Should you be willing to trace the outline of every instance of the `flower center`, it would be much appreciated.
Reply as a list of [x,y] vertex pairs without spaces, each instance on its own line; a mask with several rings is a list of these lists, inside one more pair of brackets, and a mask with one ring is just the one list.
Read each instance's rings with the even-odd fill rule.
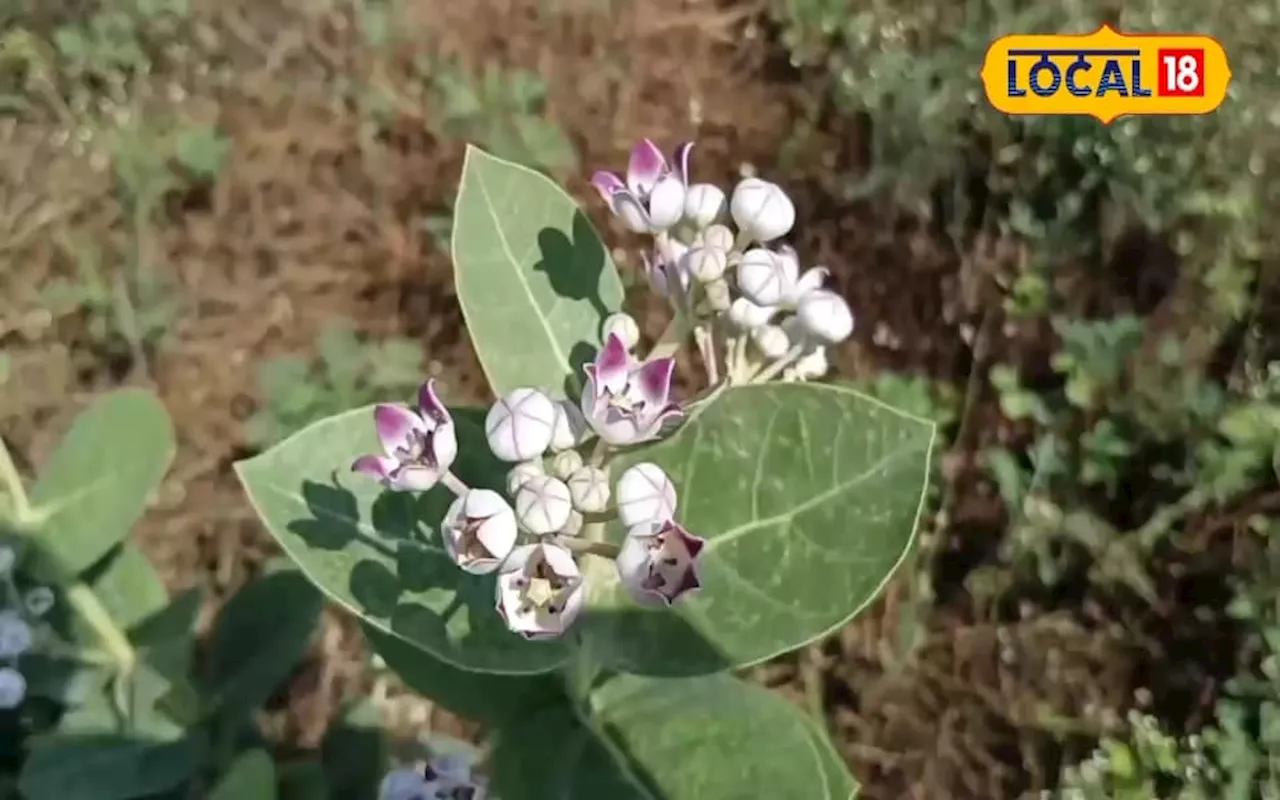
[[544,609],[551,614],[555,614],[562,610],[562,606],[558,601],[560,596],[567,587],[566,582],[543,563],[537,566],[527,580],[523,580],[516,584],[521,591],[519,613],[524,614],[532,613],[536,609]]
[[468,561],[472,561],[491,557],[491,553],[485,545],[479,540],[478,535],[481,525],[489,518],[480,518],[466,517],[462,523],[457,547],[460,555]]

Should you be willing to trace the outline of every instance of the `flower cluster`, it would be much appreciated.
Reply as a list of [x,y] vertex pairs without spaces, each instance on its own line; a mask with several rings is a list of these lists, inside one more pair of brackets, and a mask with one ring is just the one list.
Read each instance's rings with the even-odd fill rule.
[[[488,412],[484,426],[488,448],[497,458],[511,464],[504,491],[469,487],[450,471],[459,449],[454,421],[429,380],[421,387],[415,408],[385,404],[374,407],[374,422],[384,453],[357,458],[352,469],[380,480],[390,490],[422,491],[441,483],[456,494],[439,526],[444,550],[461,569],[477,575],[497,572],[494,606],[511,631],[533,640],[563,635],[580,613],[586,600],[586,577],[577,560],[586,554],[613,559],[620,582],[640,604],[668,605],[699,586],[696,560],[705,542],[675,522],[677,498],[671,479],[654,463],[638,463],[622,471],[613,482],[608,460],[613,448],[654,440],[684,413],[671,399],[672,357],[640,361],[607,320],[604,343],[594,362],[585,366],[585,385],[580,402],[556,401],[536,388],[519,388],[499,399]],[[603,540],[604,523],[616,519],[627,529],[622,545]]]
[[[824,286],[830,272],[819,265],[803,271],[796,250],[778,241],[790,232],[795,222],[795,206],[781,187],[756,177],[743,178],[729,195],[711,183],[690,183],[691,143],[677,147],[673,166],[654,143],[646,138],[633,147],[625,178],[606,171],[594,174],[593,184],[625,228],[654,236],[653,253],[644,257],[645,269],[652,288],[669,299],[678,317],[696,326],[694,330],[707,371],[718,378],[722,360],[727,383],[763,382],[777,376],[790,382],[820,378],[828,371],[827,348],[850,337],[855,321],[844,298]],[[716,333],[724,333],[723,355],[717,346]],[[727,215],[735,227],[724,224]]]
[[473,771],[472,760],[460,754],[438,754],[424,765],[417,768],[405,767],[393,770],[383,778],[379,791],[379,800],[498,800],[489,796],[487,779]]
[[27,692],[27,681],[17,666],[20,658],[31,651],[35,643],[32,622],[47,613],[54,603],[54,595],[51,589],[44,587],[35,587],[23,593],[19,592],[13,575],[17,556],[12,547],[0,546],[0,586],[4,590],[0,597],[0,710],[16,709],[24,700]]

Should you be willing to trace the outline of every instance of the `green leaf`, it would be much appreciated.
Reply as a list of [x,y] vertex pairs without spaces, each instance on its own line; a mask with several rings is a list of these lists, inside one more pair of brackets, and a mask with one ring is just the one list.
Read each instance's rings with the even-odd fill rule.
[[842,626],[874,599],[910,550],[926,490],[935,426],[843,386],[802,384],[767,384],[729,389],[670,438],[620,459],[619,470],[634,462],[655,461],[672,477],[680,497],[677,517],[692,532],[708,539],[701,561],[702,590],[669,610],[639,608],[619,585],[613,565],[597,560],[585,561],[592,598],[580,625],[605,665],[621,671],[647,675],[688,676],[744,667],[789,652]]
[[289,675],[302,658],[318,620],[322,604],[321,596],[302,574],[293,570],[262,576],[242,587],[224,606],[212,632],[208,662],[208,683],[213,696],[207,706],[229,716],[247,714],[257,709]]
[[807,800],[849,800],[856,795],[856,785],[817,722],[772,692],[725,675],[680,679],[650,679],[632,676],[614,677],[593,695],[591,715],[577,715],[565,705],[498,730],[493,758],[494,792],[507,800],[608,797],[612,800],[736,800],[747,797],[800,798]]
[[272,758],[264,749],[253,749],[239,754],[210,794],[208,800],[275,800],[277,796],[275,767]]
[[35,508],[47,515],[36,536],[63,570],[77,574],[97,561],[126,536],[143,513],[152,494],[167,471],[175,452],[174,430],[166,409],[151,392],[126,388],[106,395],[80,413],[46,465],[30,495]]
[[564,691],[561,681],[551,674],[527,675],[498,675],[464,671],[425,655],[418,647],[366,624],[364,632],[371,647],[410,688],[457,715],[491,725],[496,725],[512,717],[548,705],[563,701]]
[[171,790],[193,775],[198,768],[204,746],[203,740],[195,735],[172,742],[158,744],[150,741],[108,734],[78,736],[52,735],[32,748],[19,779],[19,788],[26,800],[133,800]]
[[538,387],[562,396],[560,381],[576,377],[599,344],[599,329],[603,318],[620,309],[624,292],[614,264],[593,226],[568,194],[541,173],[468,146],[455,203],[452,249],[457,291],[469,334],[493,391],[500,396],[518,387]]
[[[453,497],[442,485],[422,495],[385,491],[374,480],[350,472],[350,464],[360,454],[378,451],[371,406],[330,417],[311,425],[270,450],[234,465],[239,477],[265,526],[308,578],[334,600],[377,629],[397,636],[443,662],[463,670],[511,674],[531,674],[553,670],[567,659],[567,645],[560,641],[532,643],[508,631],[494,610],[494,576],[473,576],[460,571],[444,552],[435,528]],[[453,470],[471,486],[502,489],[507,466],[491,457],[483,432],[484,410],[453,409],[460,449]]]
[[[105,559],[98,560],[84,575],[84,579],[115,624],[120,628],[127,629],[165,608],[170,599],[160,577],[147,557],[135,546],[126,542],[115,547]],[[85,641],[94,641],[91,633]]]

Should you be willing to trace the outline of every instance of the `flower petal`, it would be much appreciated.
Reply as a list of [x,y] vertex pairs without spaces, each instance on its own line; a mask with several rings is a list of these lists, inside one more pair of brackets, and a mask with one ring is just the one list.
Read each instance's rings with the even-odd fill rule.
[[459,449],[455,427],[451,424],[445,424],[428,435],[428,451],[430,459],[442,474],[450,469],[457,457]]
[[607,390],[616,395],[626,388],[628,376],[628,369],[631,360],[623,341],[614,334],[609,334],[603,346],[597,355],[594,364],[594,376],[600,390]]
[[612,208],[613,202],[612,196],[617,192],[626,190],[626,185],[616,174],[605,171],[598,171],[593,174],[591,182],[605,202]]
[[430,378],[419,387],[418,396],[418,410],[422,417],[436,426],[442,426],[450,423],[451,419],[448,409],[439,398],[435,391],[435,378]]
[[356,459],[352,465],[352,471],[359,472],[384,481],[390,480],[390,476],[399,465],[399,461],[393,458],[374,455],[365,455]]
[[643,197],[647,195],[657,181],[668,168],[665,158],[655,143],[645,137],[637,143],[631,151],[627,172],[626,183],[633,193]]
[[412,433],[426,431],[427,427],[423,419],[416,413],[402,406],[386,404],[380,404],[375,407],[374,415],[377,434],[386,454],[396,458],[401,451],[407,451],[412,445]]
[[649,233],[651,228],[649,214],[645,206],[635,194],[625,189],[614,193],[611,198],[611,207],[615,214],[630,231],[637,233]]
[[790,302],[794,304],[810,292],[823,288],[825,282],[831,273],[827,268],[820,266],[815,266],[804,272],[796,283]]
[[669,400],[675,360],[673,356],[649,361],[642,365],[635,374],[635,385],[639,392],[640,396],[647,404],[655,406],[665,406]]
[[690,161],[691,153],[694,146],[693,141],[680,144],[676,149],[674,158],[675,162],[675,172],[682,182],[687,186],[691,178]]
[[648,205],[649,227],[655,231],[668,230],[683,218],[686,195],[685,185],[675,176],[667,175],[658,180],[650,194]]
[[425,491],[435,486],[439,481],[442,475],[442,471],[425,465],[411,464],[400,467],[391,477],[391,488],[403,491]]

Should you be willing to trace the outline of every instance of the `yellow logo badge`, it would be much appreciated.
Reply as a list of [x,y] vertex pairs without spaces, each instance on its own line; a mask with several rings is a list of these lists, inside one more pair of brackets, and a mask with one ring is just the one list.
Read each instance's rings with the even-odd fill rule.
[[986,54],[980,75],[989,101],[997,110],[1009,114],[1048,115],[1091,115],[1106,124],[1123,115],[1160,115],[1205,114],[1216,110],[1225,99],[1231,75],[1226,52],[1216,38],[1190,34],[1124,34],[1104,25],[1095,32],[1082,35],[1007,35],[993,42]]

